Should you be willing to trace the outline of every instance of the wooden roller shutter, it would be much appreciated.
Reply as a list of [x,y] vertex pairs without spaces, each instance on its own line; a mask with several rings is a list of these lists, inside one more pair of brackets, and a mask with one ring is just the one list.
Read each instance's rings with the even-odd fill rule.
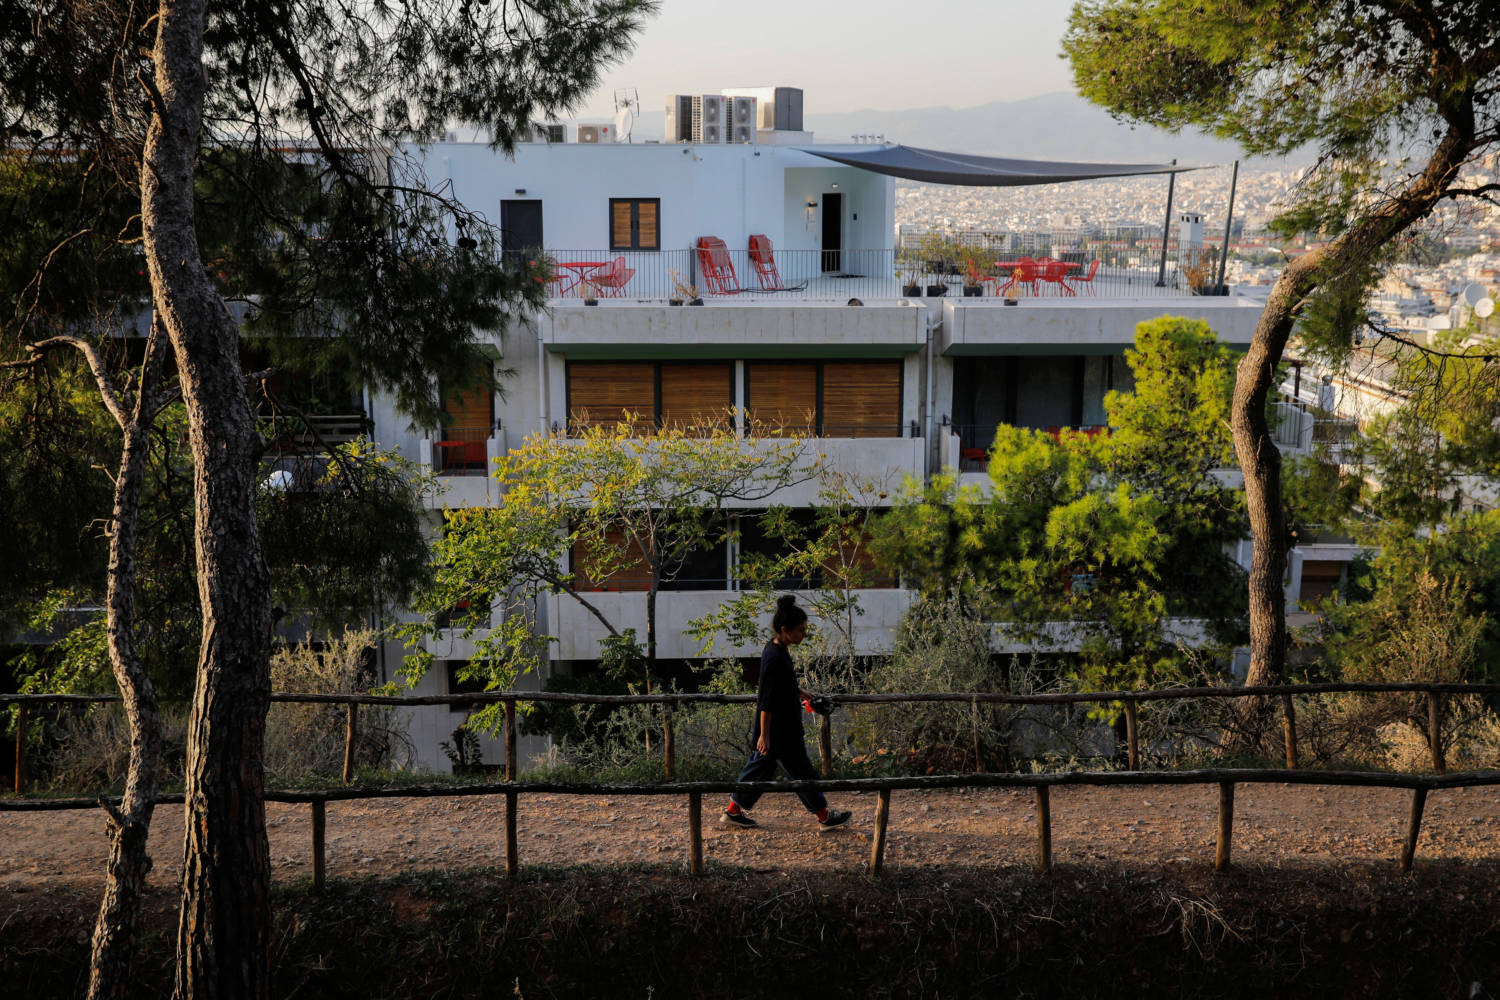
[[873,437],[901,437],[901,388],[902,366],[900,361],[878,362],[825,362],[823,369],[823,406],[822,436],[840,438]]
[[733,366],[729,363],[678,364],[665,363],[660,366],[660,414],[663,427],[706,430],[708,425],[728,423],[732,399],[732,382]]
[[611,426],[624,419],[628,410],[634,417],[632,426],[636,433],[647,431],[655,425],[655,366],[649,362],[569,362],[567,368],[569,425],[572,432],[590,426]]
[[747,408],[752,419],[772,432],[779,428],[790,433],[817,434],[818,368],[817,363],[801,362],[746,362],[748,389]]
[[622,199],[610,201],[611,250],[633,249],[632,201]]
[[636,248],[642,250],[659,250],[659,229],[658,224],[659,200],[644,200],[637,203],[637,217]]
[[448,390],[443,393],[443,405],[445,412],[444,426],[453,429],[478,430],[482,429],[487,432],[493,423],[492,406],[492,394],[483,388],[470,388],[462,390]]
[[627,551],[635,558],[610,576],[604,577],[595,569],[597,562],[591,555],[592,550],[582,543],[575,543],[572,554],[576,588],[581,591],[599,591],[604,590],[628,592],[648,591],[650,587],[650,571],[637,546],[627,540],[623,530],[615,529],[606,534],[605,546],[613,551]]

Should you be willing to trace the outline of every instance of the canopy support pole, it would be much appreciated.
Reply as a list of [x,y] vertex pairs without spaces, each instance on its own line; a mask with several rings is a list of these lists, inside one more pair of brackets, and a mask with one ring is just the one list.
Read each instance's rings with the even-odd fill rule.
[[1226,270],[1228,249],[1231,236],[1233,210],[1237,183],[1238,159],[1233,164],[1224,237],[1218,271],[1216,290],[1223,294]]
[[[1171,223],[1175,183],[1175,172],[1169,175],[1169,184],[1159,269],[1158,280],[1155,287],[1165,287],[1165,272]],[[1170,162],[1175,166],[1177,162],[1175,158]]]

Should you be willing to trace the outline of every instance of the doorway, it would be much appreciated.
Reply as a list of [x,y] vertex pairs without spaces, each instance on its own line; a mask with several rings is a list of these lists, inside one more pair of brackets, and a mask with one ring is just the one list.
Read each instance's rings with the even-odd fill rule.
[[510,263],[518,263],[525,257],[533,257],[543,248],[542,201],[538,200],[501,200],[501,248],[504,259]]
[[821,270],[825,273],[838,273],[842,271],[841,261],[843,226],[842,193],[826,193],[822,195],[821,258]]

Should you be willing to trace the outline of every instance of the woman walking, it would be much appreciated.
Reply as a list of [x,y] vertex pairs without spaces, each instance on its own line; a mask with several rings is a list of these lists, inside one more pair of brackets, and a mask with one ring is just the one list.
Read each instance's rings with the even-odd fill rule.
[[[773,777],[778,763],[792,779],[815,780],[818,776],[806,752],[799,701],[814,697],[799,687],[789,649],[803,641],[807,630],[807,615],[790,594],[779,598],[772,622],[773,636],[763,649],[753,736],[756,745],[737,781],[766,781]],[[748,814],[763,793],[744,790],[735,792],[721,816],[722,824],[751,829],[758,825]],[[830,810],[823,794],[817,790],[797,792],[804,806],[815,816],[820,829],[830,829],[848,822],[851,813],[844,810]]]

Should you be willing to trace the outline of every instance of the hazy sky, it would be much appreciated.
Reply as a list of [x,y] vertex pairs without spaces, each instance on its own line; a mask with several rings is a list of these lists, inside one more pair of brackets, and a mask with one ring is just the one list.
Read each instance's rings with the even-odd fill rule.
[[1018,99],[1072,88],[1068,65],[1057,56],[1071,3],[1066,0],[943,0],[927,5],[904,0],[754,0],[724,4],[723,0],[662,0],[660,15],[645,24],[632,57],[609,71],[579,117],[612,119],[616,88],[636,87],[644,111],[661,111],[668,93],[716,93],[727,87],[783,85],[803,88],[807,113],[876,109],[893,110],[933,106],[969,107],[998,100]]

